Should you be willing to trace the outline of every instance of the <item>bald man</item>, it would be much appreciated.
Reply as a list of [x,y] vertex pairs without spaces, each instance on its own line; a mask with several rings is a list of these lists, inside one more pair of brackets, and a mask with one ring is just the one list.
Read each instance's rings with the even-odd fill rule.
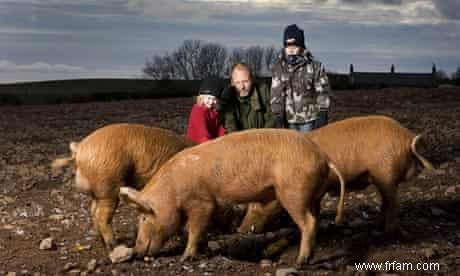
[[275,120],[271,112],[270,101],[270,87],[263,83],[254,83],[251,72],[248,66],[243,63],[237,63],[232,67],[231,74],[231,84],[222,94],[221,102],[222,104],[221,111],[223,114],[224,125],[227,133],[254,128],[271,128],[275,127]]

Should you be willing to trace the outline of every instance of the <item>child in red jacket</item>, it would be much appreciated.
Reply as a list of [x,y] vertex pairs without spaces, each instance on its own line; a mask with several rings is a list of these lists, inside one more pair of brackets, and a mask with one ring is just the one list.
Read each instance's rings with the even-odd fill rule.
[[217,78],[212,77],[204,80],[201,85],[199,91],[196,104],[192,108],[189,118],[187,133],[188,138],[198,143],[202,143],[211,139],[225,135],[225,130],[222,123],[218,120],[218,113],[216,109],[217,99],[222,89],[221,81]]

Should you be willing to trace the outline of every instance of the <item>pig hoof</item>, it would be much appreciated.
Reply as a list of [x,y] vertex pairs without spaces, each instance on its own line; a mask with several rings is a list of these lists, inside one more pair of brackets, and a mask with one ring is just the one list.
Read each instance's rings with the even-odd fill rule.
[[180,258],[180,262],[192,261],[197,259],[196,256],[190,255],[184,255]]
[[108,251],[112,251],[115,247],[116,248],[117,243],[113,241],[105,243],[105,246]]

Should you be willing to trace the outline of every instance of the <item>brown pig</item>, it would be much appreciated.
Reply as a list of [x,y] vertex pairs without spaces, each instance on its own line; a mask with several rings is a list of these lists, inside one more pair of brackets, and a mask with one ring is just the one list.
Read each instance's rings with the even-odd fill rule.
[[87,192],[92,195],[91,216],[95,229],[101,236],[106,246],[110,248],[115,245],[112,229],[110,225],[115,210],[119,202],[118,198],[119,188],[123,186],[129,186],[141,189],[160,167],[165,162],[175,154],[188,146],[194,145],[194,143],[170,130],[145,126],[138,124],[112,124],[96,130],[78,143],[74,142],[70,143],[71,157],[56,159],[51,166],[57,168],[64,166],[71,162],[75,162],[76,166],[75,186],[79,191]]
[[[398,184],[409,179],[415,175],[418,161],[425,169],[433,170],[433,165],[417,152],[416,147],[417,142],[421,136],[415,134],[403,127],[394,119],[384,116],[367,116],[363,117],[355,117],[336,122],[316,130],[303,134],[316,144],[324,151],[342,174],[349,190],[357,190],[366,188],[370,184],[375,184],[380,193],[382,200],[382,210],[385,233],[390,235],[399,232],[399,204],[397,192]],[[250,231],[261,232],[268,221],[282,211],[281,206],[276,201],[263,206],[257,203],[249,205],[246,215],[238,230],[240,232],[246,232]],[[335,187],[337,180],[336,175],[330,174],[328,179],[330,187]]]
[[[213,212],[218,206],[251,202],[270,202],[277,197],[300,229],[302,238],[297,263],[301,263],[309,256],[314,242],[317,225],[317,218],[321,200],[326,190],[326,179],[331,168],[341,180],[341,174],[314,143],[292,130],[264,129],[255,129],[230,134],[185,150],[177,154],[165,163],[141,192],[127,186],[120,189],[120,194],[139,206],[141,213],[135,250],[138,256],[157,254],[162,247],[165,241],[175,233],[183,223],[182,218],[187,218],[188,241],[182,260],[196,255],[198,241],[203,235]],[[344,182],[340,181],[341,196],[337,209],[337,221],[342,218]]]

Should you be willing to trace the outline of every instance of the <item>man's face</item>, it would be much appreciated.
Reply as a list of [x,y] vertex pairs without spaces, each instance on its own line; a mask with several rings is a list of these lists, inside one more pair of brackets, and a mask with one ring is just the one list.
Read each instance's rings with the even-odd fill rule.
[[304,49],[298,46],[293,45],[289,45],[285,47],[285,54],[288,55],[298,55],[302,53],[303,50]]
[[236,89],[239,94],[240,97],[248,96],[251,90],[252,86],[252,82],[250,74],[247,70],[241,69],[235,69],[232,74],[232,81],[231,79],[232,84]]

